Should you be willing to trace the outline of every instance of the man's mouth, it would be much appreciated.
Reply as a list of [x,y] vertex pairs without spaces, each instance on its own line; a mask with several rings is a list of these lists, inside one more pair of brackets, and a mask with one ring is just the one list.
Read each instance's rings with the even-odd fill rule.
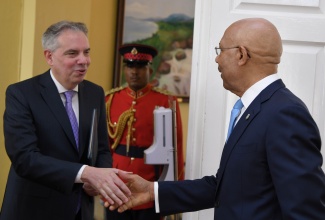
[[82,74],[86,73],[87,69],[79,69],[75,71],[78,72]]

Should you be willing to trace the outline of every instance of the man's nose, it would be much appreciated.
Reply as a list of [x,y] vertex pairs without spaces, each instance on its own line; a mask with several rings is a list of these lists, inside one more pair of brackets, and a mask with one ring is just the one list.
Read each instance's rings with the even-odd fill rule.
[[81,54],[78,59],[78,64],[89,64],[90,62],[90,57],[88,56],[83,55],[85,54]]
[[129,69],[131,69],[131,73],[137,74],[136,73],[138,72],[138,68],[135,66],[134,66]]

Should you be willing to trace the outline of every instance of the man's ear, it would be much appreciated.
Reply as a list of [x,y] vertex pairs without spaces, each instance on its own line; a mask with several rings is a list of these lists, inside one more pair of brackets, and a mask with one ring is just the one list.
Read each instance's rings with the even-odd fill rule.
[[42,53],[44,53],[44,57],[45,57],[47,63],[51,66],[53,64],[52,53],[51,51],[47,50],[46,50]]
[[245,65],[246,63],[250,58],[250,56],[247,49],[243,46],[241,46],[238,48],[239,52],[238,56],[239,58],[238,65]]

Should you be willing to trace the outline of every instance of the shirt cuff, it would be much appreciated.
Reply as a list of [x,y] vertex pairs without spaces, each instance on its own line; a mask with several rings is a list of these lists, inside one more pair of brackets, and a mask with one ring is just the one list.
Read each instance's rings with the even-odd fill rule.
[[154,191],[155,203],[155,207],[156,213],[160,213],[159,203],[158,190],[158,182],[154,182]]
[[81,176],[83,171],[87,165],[83,165],[80,169],[75,179],[75,183],[83,183],[81,179]]

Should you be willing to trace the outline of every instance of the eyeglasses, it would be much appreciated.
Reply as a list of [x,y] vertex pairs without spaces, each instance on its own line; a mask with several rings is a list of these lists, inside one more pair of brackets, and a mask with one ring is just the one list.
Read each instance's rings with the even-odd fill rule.
[[220,54],[222,50],[231,49],[239,48],[239,46],[235,46],[237,47],[233,47],[225,48],[215,47],[216,54],[219,55],[220,55]]

